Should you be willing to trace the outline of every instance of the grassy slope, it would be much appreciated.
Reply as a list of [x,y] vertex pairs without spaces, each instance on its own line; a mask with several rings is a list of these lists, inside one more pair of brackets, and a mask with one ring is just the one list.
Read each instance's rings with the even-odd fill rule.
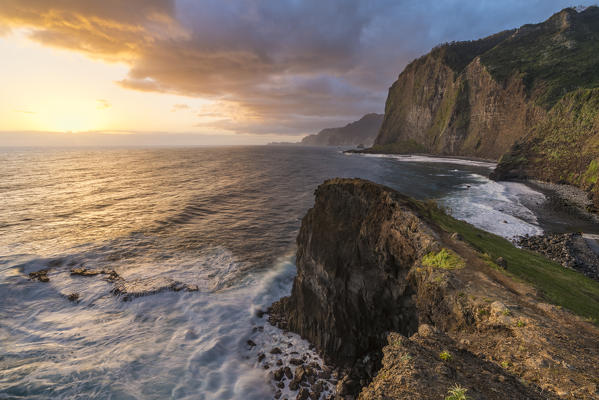
[[599,211],[599,187],[597,183],[599,172],[599,89],[580,89],[565,96],[554,106],[546,119],[533,128],[531,132],[502,157],[496,171],[498,178],[507,178],[516,177],[520,178],[533,177],[543,180],[575,185],[589,192],[594,202],[594,208]]
[[508,267],[506,273],[531,284],[542,293],[546,300],[556,305],[561,306],[599,325],[599,282],[592,280],[577,272],[567,269],[556,263],[549,260],[542,256],[527,250],[518,249],[505,239],[490,233],[480,230],[465,222],[457,220],[448,215],[433,204],[416,202],[416,207],[421,210],[422,216],[448,232],[458,232],[464,240],[480,252],[489,256],[492,261],[502,256],[507,262]]
[[597,71],[599,62],[599,8],[591,7],[579,13],[572,9],[566,9],[552,16],[549,20],[537,25],[526,25],[513,37],[504,41],[481,56],[481,60],[497,82],[504,82],[513,76],[520,76],[537,104],[549,109],[565,94],[579,88],[590,88],[599,87],[599,75]]

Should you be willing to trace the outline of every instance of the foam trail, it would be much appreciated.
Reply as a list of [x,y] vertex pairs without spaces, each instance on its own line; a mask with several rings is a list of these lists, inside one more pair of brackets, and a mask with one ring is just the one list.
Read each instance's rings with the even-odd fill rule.
[[495,182],[477,174],[470,175],[477,182],[472,185],[465,185],[440,200],[440,204],[447,208],[450,214],[456,218],[466,221],[479,228],[509,239],[524,235],[537,235],[543,232],[534,213],[522,203],[521,199],[525,196],[529,198],[534,198],[538,202],[546,201],[544,195],[531,189],[524,184],[511,182]]

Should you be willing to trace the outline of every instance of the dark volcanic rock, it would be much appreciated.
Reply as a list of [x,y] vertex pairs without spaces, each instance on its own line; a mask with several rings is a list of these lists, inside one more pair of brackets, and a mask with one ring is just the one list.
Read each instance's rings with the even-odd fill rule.
[[[456,384],[466,389],[469,398],[494,400],[517,399],[596,398],[599,349],[599,332],[596,327],[560,308],[549,304],[527,284],[513,279],[501,269],[490,268],[488,257],[471,247],[465,234],[463,241],[451,237],[452,230],[436,224],[452,220],[434,205],[417,202],[385,187],[357,179],[333,179],[317,188],[315,204],[303,220],[298,239],[297,272],[291,296],[274,304],[269,311],[269,321],[300,334],[314,344],[329,365],[335,366],[334,380],[324,381],[330,370],[317,371],[309,358],[290,360],[298,363],[292,380],[290,369],[284,369],[291,390],[305,389],[301,395],[316,399],[319,383],[337,386],[337,399],[442,399]],[[464,263],[436,262],[440,254],[451,254]]]
[[189,285],[167,278],[160,277],[137,279],[127,281],[119,277],[121,279],[115,279],[113,293],[120,296],[125,301],[131,300],[132,298],[150,295],[166,291],[197,291],[198,289],[196,285]]
[[573,269],[583,274],[592,279],[599,280],[599,258],[589,246],[583,237],[580,233],[569,233],[565,234],[549,234],[534,236],[526,236],[518,238],[518,244],[522,247],[534,251],[543,255],[567,268]]
[[48,269],[43,269],[41,270],[29,273],[29,277],[33,280],[37,280],[41,282],[49,282],[49,279],[47,275],[49,271]]
[[297,268],[299,273],[295,279],[291,296],[272,306],[271,315],[286,315],[288,328],[301,334],[337,364],[347,367],[352,366],[356,359],[377,348],[385,341],[385,331],[396,330],[409,334],[418,328],[412,296],[415,292],[408,278],[408,273],[414,262],[423,254],[431,250],[434,241],[432,232],[417,217],[409,200],[395,192],[382,186],[359,180],[334,179],[326,182],[317,189],[315,205],[304,218],[298,238]]

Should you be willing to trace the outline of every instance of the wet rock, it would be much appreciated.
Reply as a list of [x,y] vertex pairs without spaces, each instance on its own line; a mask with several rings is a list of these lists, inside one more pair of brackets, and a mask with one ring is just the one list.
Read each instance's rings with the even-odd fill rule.
[[291,367],[286,366],[284,369],[284,373],[288,380],[293,378],[293,374],[290,368]]
[[306,400],[310,398],[310,393],[307,388],[302,387],[299,391],[297,396],[296,399],[297,400]]
[[256,346],[256,343],[250,339],[251,340],[247,340],[247,342],[246,342],[249,347],[251,348]]
[[283,361],[280,359],[279,358],[276,362],[276,365],[279,366],[283,365]]
[[284,373],[284,368],[280,368],[275,371],[273,376],[276,381],[280,381],[283,379]]
[[137,297],[140,297],[155,294],[165,291],[183,291],[181,290],[189,291],[190,286],[186,284],[168,278],[160,277],[136,279],[129,281],[124,280],[119,277],[114,280],[115,288],[111,291],[116,295],[120,295],[123,301],[127,301]]
[[279,399],[282,395],[282,393],[279,389],[274,395],[275,400],[276,399]]
[[274,355],[282,354],[282,350],[280,348],[276,347],[272,349],[271,349],[270,353]]
[[295,380],[292,380],[289,384],[289,389],[293,391],[298,390],[299,386],[299,382]]
[[67,298],[68,300],[74,302],[78,302],[80,297],[79,293],[72,293],[67,296]]
[[263,360],[264,360],[265,356],[265,354],[263,353],[259,353],[261,354],[258,354],[257,358],[259,363],[260,362]]
[[291,358],[289,362],[292,365],[301,365],[305,362],[301,359],[297,358]]
[[360,387],[360,383],[352,379],[347,375],[337,383],[336,390],[337,395],[344,396],[351,395],[359,391]]
[[49,271],[48,269],[43,269],[41,270],[29,273],[29,278],[32,280],[37,280],[41,282],[49,282],[49,279],[47,275]]
[[[76,268],[72,268],[70,272],[71,275],[86,276],[94,276],[102,274],[106,274],[110,273],[104,270],[93,269],[89,269],[82,267],[78,267]],[[112,272],[114,271],[109,271]]]

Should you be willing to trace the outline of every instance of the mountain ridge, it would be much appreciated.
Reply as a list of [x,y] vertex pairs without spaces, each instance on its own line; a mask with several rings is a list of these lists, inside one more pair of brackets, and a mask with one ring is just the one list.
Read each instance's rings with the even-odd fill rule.
[[370,113],[365,115],[357,121],[352,122],[342,127],[330,128],[325,128],[316,134],[305,136],[300,143],[304,145],[329,146],[355,146],[362,145],[367,147],[372,145],[378,133],[384,117],[382,114]]

